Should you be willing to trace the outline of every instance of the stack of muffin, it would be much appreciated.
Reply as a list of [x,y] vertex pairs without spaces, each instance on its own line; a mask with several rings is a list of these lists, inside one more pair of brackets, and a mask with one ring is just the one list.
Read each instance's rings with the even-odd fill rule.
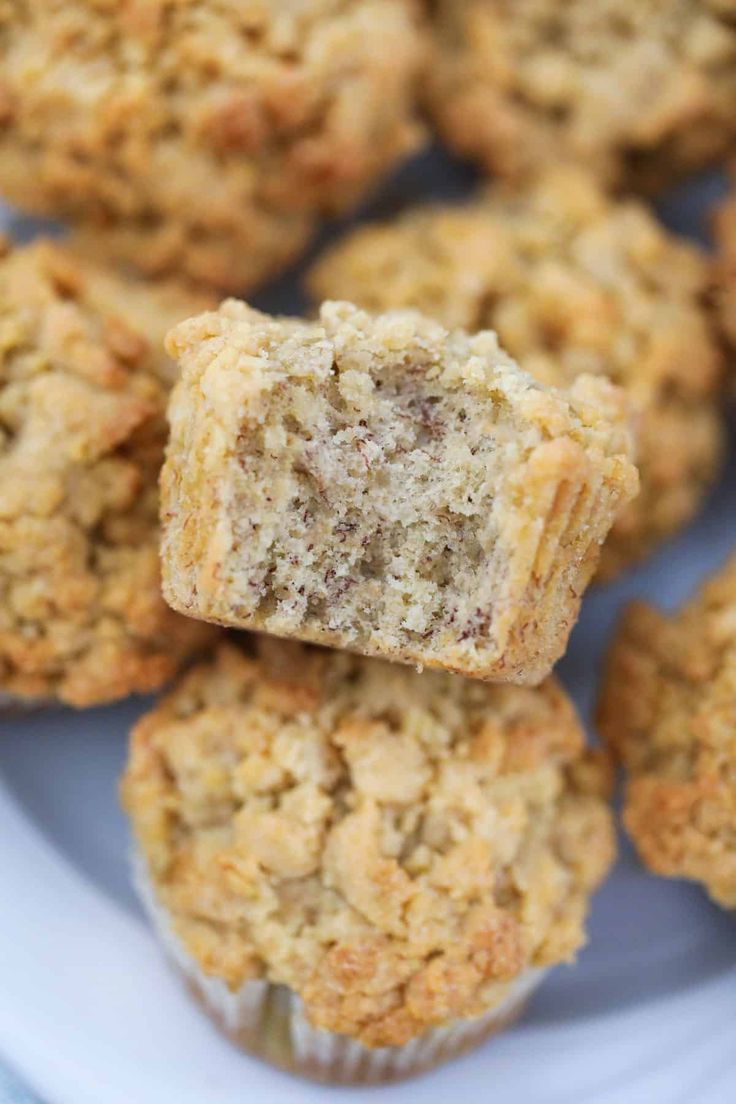
[[[615,856],[608,754],[586,749],[580,722],[550,670],[564,651],[588,582],[607,580],[639,561],[692,519],[717,476],[723,453],[724,363],[736,338],[736,223],[733,202],[719,212],[717,263],[661,228],[636,191],[652,191],[736,149],[736,22],[728,0],[634,4],[549,0],[321,0],[285,5],[269,0],[132,0],[0,8],[0,193],[30,212],[67,219],[71,241],[4,248],[0,260],[0,693],[8,709],[56,701],[83,708],[180,680],[134,729],[122,791],[136,841],[135,880],[165,948],[196,997],[236,1042],[276,1064],[325,1081],[368,1082],[410,1075],[455,1055],[512,1020],[549,967],[575,958],[590,899]],[[639,605],[627,613],[612,650],[599,716],[602,735],[629,773],[624,820],[645,861],[655,872],[698,880],[727,908],[736,905],[736,559],[672,620]],[[220,293],[249,293],[299,255],[324,217],[348,210],[426,136],[428,118],[451,147],[501,177],[464,205],[425,207],[353,232],[316,261],[305,282],[320,306],[311,319],[273,318]]]

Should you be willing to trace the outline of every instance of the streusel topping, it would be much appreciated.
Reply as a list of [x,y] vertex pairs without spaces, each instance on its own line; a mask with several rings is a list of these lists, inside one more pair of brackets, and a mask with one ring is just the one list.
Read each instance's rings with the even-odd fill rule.
[[645,863],[656,873],[701,881],[713,898],[728,908],[736,907],[736,574],[735,556],[677,613],[669,618],[642,602],[632,606],[624,617],[611,652],[599,714],[602,731],[621,759],[628,774],[625,809],[625,823]]
[[163,412],[173,368],[161,345],[164,332],[174,322],[203,303],[170,287],[146,289],[83,263],[70,251],[46,241],[0,255],[0,691],[32,699],[55,697],[79,707],[158,687],[208,634],[204,627],[172,614],[161,599],[158,559],[157,478],[162,458],[165,427]]
[[581,943],[589,895],[607,871],[614,848],[604,763],[583,752],[582,734],[571,705],[554,680],[535,690],[497,687],[334,653],[268,642],[261,658],[252,660],[229,646],[191,673],[135,729],[122,794],[155,889],[185,947],[206,974],[225,979],[233,989],[258,976],[299,992],[314,1023],[373,1045],[401,1045],[430,1026],[480,1013],[503,998],[506,983],[527,968],[568,960]]
[[733,0],[523,0],[434,0],[436,50],[428,75],[428,103],[444,138],[453,148],[480,161],[490,171],[514,178],[566,158],[589,167],[609,184],[659,189],[681,174],[699,168],[723,154],[736,137],[736,5]]
[[413,116],[414,85],[425,53],[415,0],[143,0],[109,0],[26,3],[9,0],[0,5],[0,189],[10,200],[33,212],[68,218],[79,227],[81,243],[97,258],[102,250],[151,274],[175,274],[234,291],[246,291],[288,264],[305,245],[321,214],[350,206],[418,142],[418,129]]

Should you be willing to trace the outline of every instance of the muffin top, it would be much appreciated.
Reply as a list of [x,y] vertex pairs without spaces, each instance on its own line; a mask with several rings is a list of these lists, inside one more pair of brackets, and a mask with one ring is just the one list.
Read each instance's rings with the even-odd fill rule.
[[411,210],[393,222],[363,226],[332,248],[312,267],[307,284],[316,298],[339,294],[370,310],[409,306],[466,330],[495,329],[502,344],[527,372],[546,383],[567,384],[582,372],[605,375],[624,389],[638,411],[638,457],[642,481],[641,495],[621,514],[603,550],[601,574],[610,576],[689,520],[715,473],[722,446],[722,430],[717,405],[722,362],[705,303],[710,281],[709,264],[697,248],[667,233],[640,202],[609,199],[586,171],[555,167],[521,190],[490,189],[466,205],[435,205]]
[[266,639],[256,659],[228,646],[184,677],[174,691],[135,727],[122,793],[154,887],[181,941],[206,974],[223,978],[233,989],[258,976],[298,992],[313,1023],[372,1045],[400,1045],[431,1026],[480,1013],[502,999],[508,982],[527,968],[568,960],[582,941],[588,896],[604,875],[614,853],[604,765],[583,752],[582,734],[571,705],[554,680],[535,690],[488,685]]
[[147,0],[138,2],[68,0],[29,6],[0,5],[0,186],[12,201],[31,210],[69,217],[82,228],[84,245],[125,259],[147,273],[180,275],[234,291],[246,290],[286,265],[305,244],[319,214],[348,206],[419,141],[419,129],[414,118],[414,84],[425,53],[416,0]]
[[590,166],[608,184],[655,189],[723,154],[736,134],[736,29],[733,0],[540,0],[435,0],[435,53],[428,75],[428,104],[443,135],[455,149],[478,159],[490,171],[514,178],[563,158]]
[[600,728],[628,771],[625,810],[625,823],[645,863],[658,874],[693,879],[703,883],[713,899],[727,907],[736,907],[736,780],[736,560],[735,556],[677,613],[669,618],[643,603],[635,603],[625,615],[611,651],[599,713]]
[[173,671],[177,661],[205,637],[207,630],[171,614],[161,599],[158,564],[157,478],[163,452],[165,400],[173,369],[161,346],[168,326],[203,303],[172,287],[146,288],[83,263],[69,250],[47,241],[14,250],[4,247],[0,260],[0,691],[29,698],[56,698],[79,707],[156,687]]

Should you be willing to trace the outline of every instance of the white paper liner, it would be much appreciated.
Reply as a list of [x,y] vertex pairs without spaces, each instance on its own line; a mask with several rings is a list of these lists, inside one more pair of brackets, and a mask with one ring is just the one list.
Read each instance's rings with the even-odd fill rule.
[[287,988],[261,980],[250,980],[233,993],[222,979],[207,976],[184,948],[172,928],[168,914],[158,902],[142,859],[135,854],[132,861],[134,882],[142,903],[168,956],[200,1002],[229,1036],[250,1052],[275,1064],[321,1081],[350,1084],[368,1084],[405,1078],[457,1056],[508,1024],[519,1015],[531,993],[543,979],[546,969],[529,969],[512,982],[504,999],[487,1013],[472,1020],[457,1020],[445,1026],[433,1028],[401,1047],[369,1048],[346,1036],[316,1028],[308,1022],[301,999]]

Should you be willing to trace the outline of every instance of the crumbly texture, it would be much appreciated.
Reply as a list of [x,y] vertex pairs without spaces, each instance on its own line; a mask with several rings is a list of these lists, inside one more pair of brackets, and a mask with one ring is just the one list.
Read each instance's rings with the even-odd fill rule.
[[183,323],[168,336],[168,349],[181,362],[182,374],[169,407],[171,433],[162,481],[164,595],[175,609],[220,623],[323,643],[397,661],[453,670],[474,677],[539,682],[562,652],[604,539],[617,512],[636,490],[627,410],[609,381],[579,378],[568,393],[539,386],[499,349],[495,334],[452,332],[412,311],[372,316],[346,303],[326,303],[317,322],[272,318],[232,300],[215,311]]
[[635,603],[625,615],[612,648],[599,711],[600,728],[627,771],[624,819],[628,830],[645,864],[657,874],[700,881],[715,901],[732,910],[736,902],[736,556],[677,613],[669,618],[644,603]]
[[641,476],[641,493],[618,518],[603,550],[599,576],[609,577],[646,554],[692,518],[715,477],[724,446],[719,406],[721,358],[706,301],[710,276],[705,258],[692,246],[670,236],[639,202],[607,199],[589,175],[573,168],[546,171],[534,185],[513,193],[497,187],[465,205],[413,209],[394,222],[362,227],[332,248],[312,269],[307,282],[316,299],[340,295],[369,310],[410,306],[466,330],[495,329],[502,344],[525,369],[544,382],[567,385],[583,371],[606,376],[625,390],[637,412],[637,459]]
[[304,247],[321,214],[348,208],[419,139],[412,116],[414,83],[425,53],[414,0],[136,0],[46,0],[30,5],[22,0],[0,2],[0,192],[31,212],[67,218],[79,228],[79,246],[121,259],[148,273],[181,275],[241,293],[283,268]]
[[537,689],[500,687],[336,653],[271,642],[258,660],[224,646],[213,661],[194,670],[135,729],[121,793],[156,893],[185,947],[207,975],[223,978],[234,991],[250,978],[263,978],[299,993],[312,1023],[371,1045],[402,1045],[429,1027],[480,1014],[503,1000],[508,982],[530,967],[570,960],[584,938],[583,923],[591,893],[607,871],[615,848],[606,798],[609,774],[601,758],[584,754],[582,733],[571,705],[554,680]]
[[722,330],[731,348],[732,354],[736,351],[736,161],[731,167],[732,191],[730,196],[717,212],[715,220],[715,230],[717,250],[717,303]]
[[653,190],[722,156],[736,137],[736,1],[730,0],[526,0],[433,0],[435,47],[427,81],[427,104],[445,141],[458,152],[476,160],[489,172],[516,179],[555,161],[569,160],[592,167],[608,185]]
[[168,286],[147,289],[86,264],[68,250],[46,241],[0,254],[0,691],[13,697],[56,700],[82,707],[159,687],[210,634],[203,626],[172,614],[161,597],[158,560],[157,481],[165,439],[164,403],[174,368],[162,349],[163,336],[169,326],[203,302]]

